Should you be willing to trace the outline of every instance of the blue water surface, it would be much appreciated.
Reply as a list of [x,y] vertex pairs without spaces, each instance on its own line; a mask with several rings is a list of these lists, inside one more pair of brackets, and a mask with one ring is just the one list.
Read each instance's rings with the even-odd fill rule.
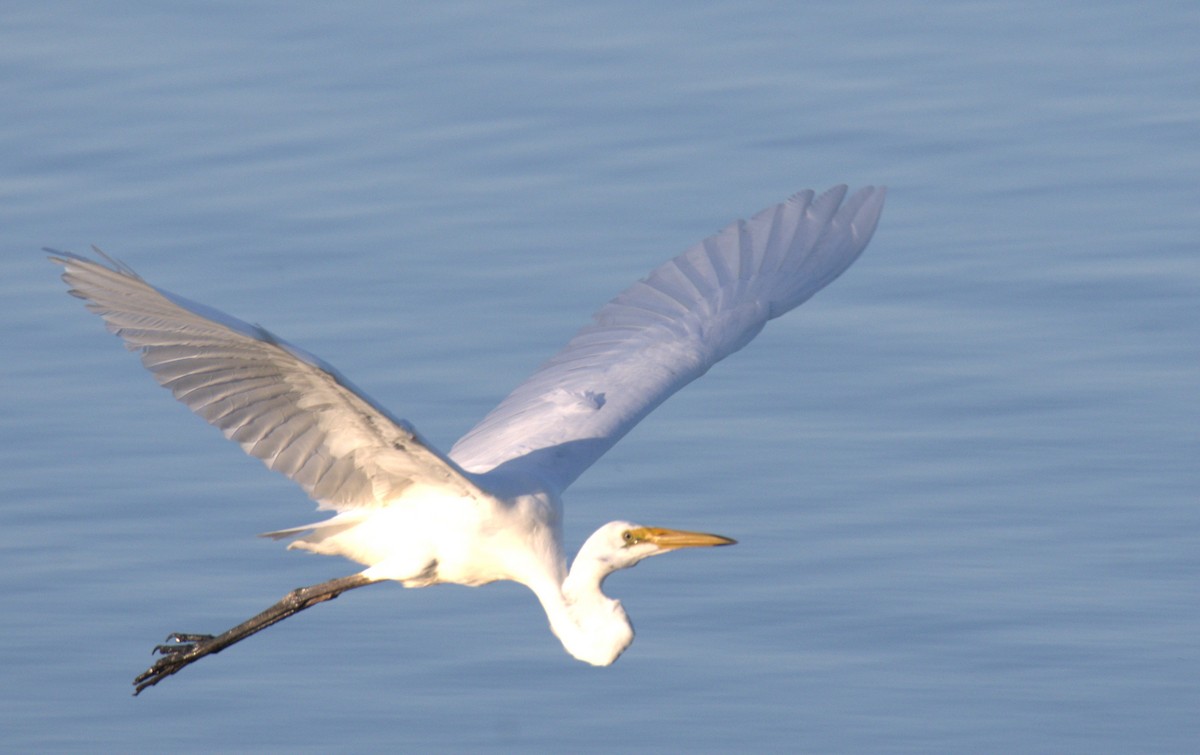
[[[1194,2],[727,2],[155,3],[84,4],[11,0],[0,7],[0,554],[0,743],[5,751],[426,751],[1193,752],[1200,741],[1200,188],[1200,11]],[[886,215],[868,252],[841,280],[657,411],[568,492],[566,531],[572,547],[613,518],[733,535],[738,547],[659,558],[608,580],[636,623],[639,639],[613,668],[591,669],[564,654],[532,595],[519,585],[413,590],[387,585],[350,593],[195,666],[134,700],[129,683],[167,632],[224,630],[294,588],[355,571],[350,563],[290,552],[253,534],[311,521],[313,504],[174,402],[65,290],[39,248],[104,248],[159,285],[265,326],[323,357],[445,449],[618,290],[691,243],[804,187],[889,185]]]

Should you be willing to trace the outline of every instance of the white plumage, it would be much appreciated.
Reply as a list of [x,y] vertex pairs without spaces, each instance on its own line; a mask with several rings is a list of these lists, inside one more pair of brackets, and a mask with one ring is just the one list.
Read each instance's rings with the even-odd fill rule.
[[326,363],[264,330],[147,284],[128,267],[105,256],[101,262],[65,252],[51,252],[73,294],[84,299],[175,397],[271,468],[297,482],[333,518],[272,533],[274,537],[297,536],[293,547],[350,558],[368,567],[359,574],[296,591],[256,618],[219,636],[175,634],[155,666],[137,679],[138,690],[287,616],[348,589],[389,578],[413,587],[445,582],[476,585],[504,578],[529,585],[546,609],[552,629],[573,656],[597,665],[612,664],[634,636],[622,606],[600,591],[605,575],[674,548],[729,544],[729,538],[614,522],[601,528],[584,544],[568,573],[562,544],[560,494],[659,403],[754,338],[767,321],[799,305],[843,272],[860,254],[876,228],[886,191],[867,187],[846,198],[845,186],[818,196],[805,191],[684,251],[614,298],[560,351],[525,380],[445,455],[428,444],[409,423],[390,414]]

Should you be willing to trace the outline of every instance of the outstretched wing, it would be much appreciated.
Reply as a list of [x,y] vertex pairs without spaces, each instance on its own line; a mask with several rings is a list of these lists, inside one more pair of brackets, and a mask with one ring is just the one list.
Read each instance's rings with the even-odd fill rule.
[[472,495],[478,490],[458,466],[427,444],[408,422],[395,418],[323,361],[283,341],[263,329],[149,285],[131,269],[98,251],[108,265],[67,252],[47,250],[65,270],[63,276],[71,291],[105,320],[109,330],[123,338],[129,350],[140,351],[144,366],[184,404],[268,466],[298,483],[324,509],[344,510],[387,505],[415,483],[450,488],[459,495]]
[[798,306],[842,273],[860,255],[876,228],[885,196],[884,188],[862,188],[844,202],[846,187],[838,186],[816,198],[807,190],[745,221],[739,221],[664,264],[606,304],[567,345],[526,380],[451,448],[450,456],[465,469],[479,473],[500,469],[536,475],[544,484],[561,492],[662,401],[754,338],[767,321]]

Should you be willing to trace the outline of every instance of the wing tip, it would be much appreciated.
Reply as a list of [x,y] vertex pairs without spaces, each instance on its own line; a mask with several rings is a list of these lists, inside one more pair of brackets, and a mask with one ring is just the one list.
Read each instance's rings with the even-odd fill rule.
[[130,266],[118,259],[106,253],[96,245],[91,245],[91,250],[100,260],[90,258],[74,252],[47,247],[42,247],[41,251],[47,254],[50,261],[69,269],[73,265],[79,265],[85,267],[98,268],[110,273],[116,273],[139,281],[143,280]]

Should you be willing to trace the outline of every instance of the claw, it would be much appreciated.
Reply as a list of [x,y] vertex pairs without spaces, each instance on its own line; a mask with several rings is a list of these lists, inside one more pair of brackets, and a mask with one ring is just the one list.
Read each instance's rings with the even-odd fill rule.
[[164,644],[156,645],[152,650],[152,654],[171,655],[187,652],[195,648],[198,644],[213,640],[215,636],[206,634],[172,633],[166,639]]
[[167,637],[166,642],[177,643],[194,643],[208,641],[214,639],[214,635],[208,634],[172,633]]

